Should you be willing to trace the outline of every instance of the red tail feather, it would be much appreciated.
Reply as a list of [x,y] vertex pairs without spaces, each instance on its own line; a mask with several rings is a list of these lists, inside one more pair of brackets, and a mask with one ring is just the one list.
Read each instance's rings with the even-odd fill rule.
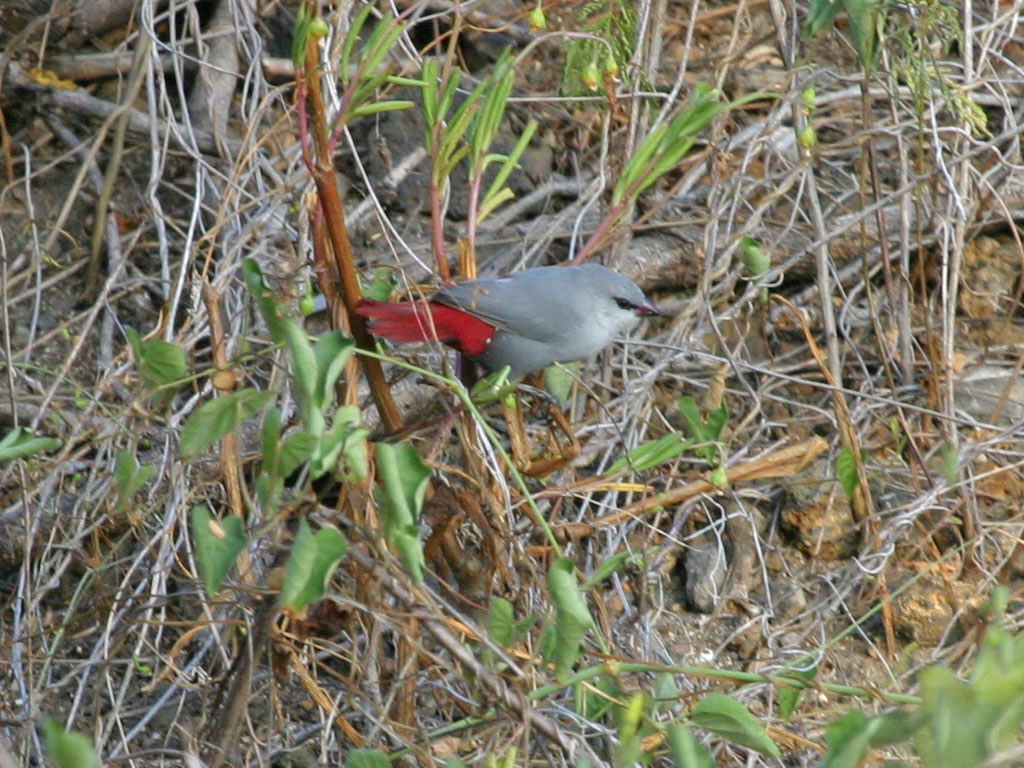
[[486,349],[495,331],[494,327],[477,317],[449,306],[431,302],[412,302],[390,303],[363,299],[356,310],[360,315],[369,318],[368,329],[371,333],[396,343],[412,343],[428,341],[438,341],[452,346],[469,356],[481,355]]

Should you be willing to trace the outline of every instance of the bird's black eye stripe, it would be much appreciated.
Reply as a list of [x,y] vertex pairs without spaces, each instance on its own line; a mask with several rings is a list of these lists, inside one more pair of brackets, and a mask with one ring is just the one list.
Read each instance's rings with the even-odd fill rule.
[[633,302],[627,299],[623,298],[616,298],[615,301],[618,307],[623,310],[633,310],[636,308]]

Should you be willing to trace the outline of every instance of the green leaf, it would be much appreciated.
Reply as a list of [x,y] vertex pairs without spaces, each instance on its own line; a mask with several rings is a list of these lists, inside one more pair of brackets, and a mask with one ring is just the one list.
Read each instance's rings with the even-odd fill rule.
[[316,384],[314,390],[314,405],[321,410],[325,409],[334,401],[334,387],[344,370],[346,364],[356,348],[356,344],[354,340],[346,336],[340,331],[334,330],[321,335],[313,348],[313,354],[316,361]]
[[301,519],[295,541],[292,546],[280,595],[281,604],[295,612],[299,612],[322,597],[335,569],[347,550],[347,541],[343,534],[335,528],[326,525],[314,535],[305,519]]
[[207,594],[211,598],[215,596],[227,574],[234,564],[238,554],[246,547],[246,538],[243,521],[238,516],[228,516],[219,521],[214,519],[209,509],[205,506],[200,505],[192,508],[190,515],[191,528],[197,563],[202,574]]
[[17,427],[6,434],[0,442],[0,462],[19,458],[59,448],[64,444],[61,440],[54,438],[44,438],[34,437],[31,432],[21,427]]
[[817,768],[856,768],[867,755],[870,742],[869,721],[866,715],[858,710],[852,710],[839,720],[826,727],[826,742],[828,748],[824,759]]
[[552,651],[552,660],[555,666],[556,679],[562,684],[567,679],[576,661],[582,641],[587,632],[593,625],[593,621],[577,582],[573,562],[565,558],[559,558],[552,563],[547,576],[549,592],[555,607],[556,618],[554,647]]
[[870,743],[873,748],[881,748],[909,740],[917,730],[923,726],[929,718],[928,712],[920,711],[895,710],[873,717],[870,730]]
[[812,0],[809,9],[806,23],[802,31],[802,38],[806,40],[817,34],[827,26],[831,24],[840,7],[838,0]]
[[640,731],[640,726],[643,720],[650,717],[648,698],[643,694],[635,694],[630,699],[626,707],[619,708],[617,720],[618,730],[618,742],[613,757],[613,765],[618,766],[632,766],[640,762],[643,752],[643,744]]
[[700,702],[691,714],[691,720],[697,725],[725,739],[770,756],[779,757],[780,753],[778,748],[759,723],[743,704],[728,696],[721,694],[711,694]]
[[[586,685],[582,684],[574,686],[575,709],[589,721],[597,721],[614,708],[616,716],[620,715],[625,709],[614,702],[624,700],[626,695],[615,678],[609,675],[600,675]],[[549,649],[545,648],[545,656],[549,655]]]
[[515,198],[515,193],[510,189],[504,188],[491,195],[486,196],[480,205],[477,215],[477,223],[483,222],[491,213],[506,202]]
[[373,279],[369,287],[364,291],[364,295],[371,300],[385,302],[389,300],[397,284],[397,279],[394,271],[386,268],[379,268],[374,273]]
[[392,764],[387,755],[379,750],[375,749],[356,748],[349,751],[345,764],[347,768],[392,768]]
[[519,160],[536,131],[539,123],[531,119],[526,125],[515,146],[510,154],[502,160],[502,164],[486,193],[477,216],[477,223],[482,222],[501,202],[514,196],[511,191],[503,188],[512,172],[518,166]]
[[673,674],[666,672],[656,674],[653,687],[651,692],[652,698],[651,706],[652,712],[661,711],[668,711],[671,706],[678,703],[680,696],[680,691]]
[[280,462],[281,442],[281,414],[279,408],[271,407],[265,412],[261,433],[262,467],[263,472],[275,477],[281,476]]
[[392,100],[373,103],[363,104],[351,110],[350,115],[352,118],[361,117],[388,112],[400,111],[412,108],[417,104],[413,101],[407,100]]
[[[859,482],[857,471],[857,466],[852,452],[849,447],[844,445],[840,450],[836,459],[836,469],[837,477],[847,497],[852,499]],[[867,457],[866,451],[861,449],[861,462],[866,461]]]
[[126,450],[119,453],[116,458],[114,478],[118,493],[118,508],[123,511],[132,497],[146,484],[155,472],[155,466],[140,466],[134,453]]
[[702,414],[694,399],[690,396],[682,396],[677,402],[677,406],[695,440],[702,443],[718,441],[721,437],[730,415],[726,406]]
[[398,552],[407,570],[417,585],[422,582],[425,564],[417,526],[431,471],[421,460],[413,447],[406,444],[379,443],[376,447],[376,455],[378,474],[383,486],[379,498],[383,519],[385,539],[390,547]]
[[513,607],[510,601],[496,596],[492,601],[488,614],[487,625],[488,634],[493,641],[504,648],[509,648],[513,641]]
[[508,97],[514,84],[514,59],[507,48],[495,64],[488,81],[480,109],[469,133],[469,140],[472,146],[472,175],[477,176],[483,171],[483,160],[498,133],[504,115]]
[[552,365],[543,370],[544,388],[563,406],[568,403],[581,364],[578,362],[561,365]]
[[957,448],[947,443],[943,443],[940,447],[940,453],[942,461],[943,472],[948,485],[953,486],[959,482],[959,452]]
[[281,446],[280,463],[276,474],[282,478],[286,478],[312,457],[318,445],[317,437],[305,432],[297,432],[288,436]]
[[984,762],[989,754],[985,744],[987,725],[979,715],[977,696],[969,685],[959,680],[949,670],[942,667],[934,666],[922,671],[919,677],[924,710],[932,716],[927,725],[915,734],[915,742],[923,762],[931,768],[952,768],[956,766],[973,766]]
[[306,430],[318,436],[324,429],[323,408],[317,398],[317,384],[320,373],[315,353],[305,330],[296,320],[288,315],[287,309],[266,285],[258,265],[253,259],[244,259],[242,265],[243,277],[275,341],[284,344],[291,354],[296,396],[300,406],[301,414]]
[[337,476],[353,481],[367,478],[369,474],[367,440],[370,431],[359,423],[359,408],[355,405],[346,405],[338,408],[334,416],[333,424],[321,438],[319,454],[312,467],[312,472],[314,479],[338,468],[339,460],[344,464]]
[[189,376],[189,372],[184,351],[175,345],[158,339],[143,340],[139,334],[131,327],[126,327],[125,331],[137,363],[144,387],[149,391],[156,394],[160,399],[169,400],[177,386]]
[[51,762],[57,768],[93,768],[100,765],[99,759],[93,748],[91,741],[85,734],[73,731],[66,731],[60,723],[54,718],[46,718],[42,724],[42,729],[47,752]]
[[881,7],[879,0],[843,0],[843,4],[849,17],[851,30],[855,48],[865,71],[870,74],[875,68],[877,50],[878,30],[885,19],[880,15]]
[[693,445],[693,441],[685,439],[678,433],[670,433],[655,440],[644,443],[631,450],[627,455],[614,462],[608,469],[609,475],[619,471],[629,466],[633,471],[640,472],[660,465],[676,457]]
[[353,50],[365,23],[374,7],[368,4],[361,9],[352,20],[343,44],[339,65],[342,82],[347,85],[349,81],[349,70]]
[[234,430],[246,420],[257,413],[274,398],[275,393],[250,389],[241,390],[215,398],[198,408],[182,427],[180,442],[181,453],[187,461],[193,460],[217,441]]
[[[807,692],[807,688],[779,688],[778,695],[780,713],[784,719],[789,720]],[[817,673],[817,665],[807,669],[796,669],[788,668],[784,670],[781,676],[809,681],[813,680]]]
[[759,241],[750,237],[743,237],[741,240],[741,254],[745,269],[751,278],[759,278],[766,274],[770,268],[771,264],[771,258],[763,249]]
[[715,762],[710,752],[692,733],[689,728],[676,723],[668,724],[666,731],[669,753],[676,768],[715,768]]
[[308,45],[310,34],[310,27],[311,19],[309,14],[308,7],[304,4],[300,4],[296,18],[295,26],[293,30],[292,49],[292,60],[296,70],[301,70]]
[[587,578],[581,589],[585,592],[597,586],[612,575],[621,569],[626,562],[635,562],[640,559],[640,555],[637,551],[624,550],[603,561]]

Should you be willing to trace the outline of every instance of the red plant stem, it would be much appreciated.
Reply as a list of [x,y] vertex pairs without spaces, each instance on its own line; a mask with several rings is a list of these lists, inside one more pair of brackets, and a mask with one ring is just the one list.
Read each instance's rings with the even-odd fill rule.
[[597,252],[603,247],[611,232],[618,223],[630,203],[628,199],[612,208],[595,231],[584,244],[578,253],[569,263],[573,265],[581,264]]
[[[369,351],[375,351],[374,341],[366,329],[365,320],[354,311],[362,297],[352,249],[345,222],[343,207],[335,176],[324,101],[320,81],[320,70],[317,45],[312,40],[306,51],[305,68],[305,81],[309,102],[309,111],[312,122],[312,136],[316,152],[312,175],[317,188],[319,203],[323,213],[338,275],[342,289],[341,294],[353,336],[359,348]],[[363,367],[382,422],[388,431],[396,431],[402,427],[402,420],[391,396],[380,361],[362,356],[359,361]]]
[[[434,180],[432,171],[432,176],[429,193],[430,203],[432,248],[437,265],[439,275],[445,285],[451,284],[451,274],[446,254],[443,229],[443,215],[440,185]],[[434,135],[434,140],[433,144],[435,148],[439,147],[442,127],[437,125],[432,128]],[[432,160],[436,163],[436,155]]]

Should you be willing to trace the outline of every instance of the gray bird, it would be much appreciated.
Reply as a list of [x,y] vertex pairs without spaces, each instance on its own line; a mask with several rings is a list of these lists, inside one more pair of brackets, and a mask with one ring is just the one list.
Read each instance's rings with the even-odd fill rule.
[[453,347],[491,372],[508,366],[513,380],[557,362],[569,362],[590,358],[632,327],[644,316],[663,314],[632,281],[600,265],[586,264],[579,266],[557,266],[526,269],[507,277],[472,280],[443,288],[428,300],[396,303],[363,300],[357,311],[369,319],[369,332],[396,343],[438,341]]

